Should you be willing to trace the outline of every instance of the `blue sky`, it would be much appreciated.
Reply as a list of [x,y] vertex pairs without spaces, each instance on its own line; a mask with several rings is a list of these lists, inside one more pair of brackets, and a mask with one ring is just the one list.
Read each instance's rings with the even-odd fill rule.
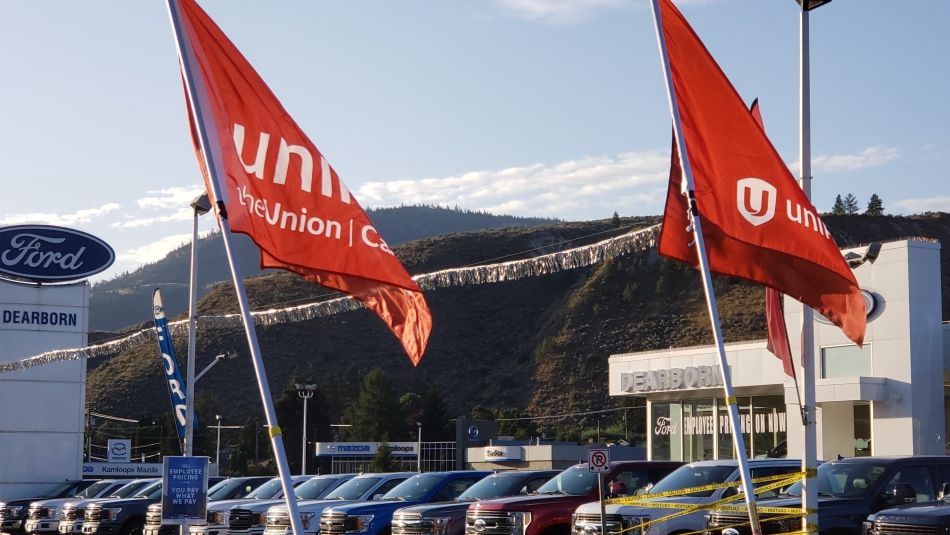
[[[668,169],[670,120],[650,12],[646,0],[273,1],[198,0],[247,57],[366,207],[422,202],[502,213],[580,220],[661,213]],[[114,267],[97,278],[109,277],[158,258],[188,239],[191,226],[189,204],[202,184],[189,140],[175,50],[163,2],[6,2],[1,20],[0,151],[8,184],[0,201],[0,225],[34,222],[65,225],[91,232],[113,245],[119,257]],[[814,202],[820,210],[829,209],[836,193],[854,193],[863,207],[872,192],[882,196],[887,213],[949,212],[950,97],[950,3],[945,0],[836,0],[811,14]],[[690,0],[677,3],[746,101],[759,96],[769,135],[794,172],[798,154],[798,12],[794,0]]]

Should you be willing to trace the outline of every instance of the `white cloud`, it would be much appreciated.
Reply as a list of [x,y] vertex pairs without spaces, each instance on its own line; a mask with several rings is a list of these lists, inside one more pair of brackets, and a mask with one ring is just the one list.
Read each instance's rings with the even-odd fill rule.
[[193,210],[189,207],[185,208],[181,208],[174,212],[162,216],[141,218],[131,218],[124,221],[115,222],[111,224],[111,228],[138,228],[147,227],[155,224],[176,221],[187,221],[192,219],[193,215]]
[[402,204],[430,204],[462,207],[494,213],[527,216],[541,216],[580,219],[596,219],[609,217],[614,210],[626,214],[659,213],[662,209],[662,200],[669,169],[668,151],[622,153],[614,157],[599,156],[567,161],[552,165],[535,164],[498,170],[473,171],[454,176],[364,183],[357,191],[357,197],[367,206],[390,206]]
[[873,146],[865,149],[859,153],[842,155],[822,156],[813,159],[813,168],[826,172],[842,172],[853,171],[883,165],[895,159],[899,156],[898,148]]
[[45,224],[63,226],[69,226],[84,223],[88,223],[109,213],[114,212],[120,208],[119,203],[106,203],[96,208],[82,209],[74,212],[61,214],[38,212],[8,215],[0,218],[0,225],[5,225],[26,224],[30,223],[37,224]]
[[587,20],[598,12],[623,7],[631,4],[630,0],[495,0],[495,3],[504,9],[516,15],[527,19],[556,24],[569,24]]
[[895,202],[895,205],[901,208],[905,213],[919,213],[931,211],[936,212],[950,212],[950,196],[938,196],[936,197],[904,199]]
[[163,189],[148,191],[149,196],[141,198],[136,201],[139,208],[177,209],[183,206],[187,207],[198,196],[205,192],[203,187],[172,187]]
[[144,264],[158,261],[165,257],[168,253],[186,243],[190,243],[191,237],[191,233],[184,233],[165,237],[145,245],[126,250],[118,254],[117,261],[138,266]]

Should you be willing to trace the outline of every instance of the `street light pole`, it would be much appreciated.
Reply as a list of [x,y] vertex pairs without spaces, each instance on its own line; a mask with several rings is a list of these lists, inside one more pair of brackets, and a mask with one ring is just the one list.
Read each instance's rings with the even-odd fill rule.
[[220,447],[221,425],[221,418],[220,414],[216,414],[215,417],[217,421],[217,432],[216,449],[215,462],[218,467],[218,471],[220,472]]
[[191,248],[189,294],[189,318],[186,393],[186,415],[185,456],[193,456],[194,408],[195,358],[196,334],[197,268],[196,250],[198,238],[198,222],[200,215],[207,213],[211,208],[210,202],[206,193],[192,200],[191,206],[193,210],[193,227]]
[[233,351],[229,351],[229,352],[215,356],[214,360],[210,363],[199,373],[195,376],[194,382],[196,382],[202,378],[208,371],[218,363],[223,360],[230,360],[234,359],[237,355],[237,353]]
[[417,472],[421,473],[422,444],[422,422],[417,420]]
[[302,446],[301,475],[306,475],[307,447],[307,403],[309,399],[313,397],[317,386],[316,384],[295,384],[298,396],[302,398],[304,402],[303,411],[302,434]]

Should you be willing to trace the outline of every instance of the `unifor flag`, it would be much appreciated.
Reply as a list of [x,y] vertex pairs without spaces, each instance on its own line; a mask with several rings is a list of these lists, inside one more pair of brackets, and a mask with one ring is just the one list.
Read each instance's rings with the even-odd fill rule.
[[[682,135],[694,182],[696,209],[700,217],[711,271],[765,284],[814,308],[839,327],[856,344],[862,345],[866,326],[865,305],[855,279],[828,229],[723,72],[671,0],[659,0],[660,14]],[[690,221],[679,152],[674,150],[669,187],[659,245],[659,254],[698,266],[698,256],[690,234],[684,231]]]
[[[209,194],[214,201],[223,201],[232,230],[249,235],[261,250],[261,267],[290,270],[318,284],[352,296],[379,315],[402,344],[414,366],[421,361],[433,323],[424,296],[332,166],[291,117],[258,74],[211,18],[192,0],[172,0],[178,2],[185,50],[179,51],[197,65],[194,89],[202,106],[200,119],[209,132],[209,147],[220,177],[221,199],[214,199],[209,174],[204,164],[193,115],[189,114],[194,142]],[[310,70],[314,65],[301,66]]]

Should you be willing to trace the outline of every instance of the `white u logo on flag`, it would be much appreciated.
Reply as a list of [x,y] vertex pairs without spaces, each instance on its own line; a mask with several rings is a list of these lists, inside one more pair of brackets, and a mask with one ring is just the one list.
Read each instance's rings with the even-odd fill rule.
[[740,214],[750,223],[754,226],[759,226],[771,220],[774,216],[775,212],[777,192],[776,188],[764,180],[757,178],[744,178],[737,181],[737,207]]

